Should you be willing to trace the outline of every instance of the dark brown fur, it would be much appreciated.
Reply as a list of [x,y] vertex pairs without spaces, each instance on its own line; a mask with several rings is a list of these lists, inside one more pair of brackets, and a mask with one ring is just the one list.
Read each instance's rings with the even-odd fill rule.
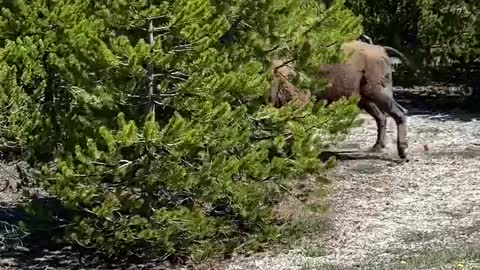
[[[358,96],[360,98],[359,107],[366,110],[375,120],[377,124],[377,139],[373,149],[379,150],[385,147],[386,133],[386,113],[395,119],[397,126],[397,147],[399,156],[405,159],[407,146],[406,137],[406,110],[393,99],[393,86],[391,65],[387,52],[382,46],[374,45],[358,41],[351,41],[342,45],[343,52],[347,54],[347,60],[341,64],[326,64],[320,65],[318,72],[328,80],[329,84],[324,92],[316,96],[317,100],[323,99],[330,103],[344,97]],[[311,98],[307,95],[300,92],[290,81],[295,73],[293,65],[282,66],[283,60],[273,60],[270,96],[271,102],[277,107],[282,106],[294,98],[299,97],[306,102]]]

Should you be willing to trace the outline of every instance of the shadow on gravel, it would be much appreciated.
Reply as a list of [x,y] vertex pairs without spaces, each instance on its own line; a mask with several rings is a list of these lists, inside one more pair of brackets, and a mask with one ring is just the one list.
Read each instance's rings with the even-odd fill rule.
[[351,160],[377,160],[390,162],[392,164],[401,164],[409,161],[409,159],[401,159],[395,154],[380,152],[374,152],[366,150],[361,150],[359,145],[347,145],[351,147],[347,148],[345,146],[335,149],[325,150],[319,155],[319,159],[324,162],[328,160],[333,157],[340,161]]
[[[35,231],[31,233],[24,232],[18,225],[20,221],[27,222],[31,222],[22,209],[14,206],[2,206],[0,209],[0,269],[12,270],[15,269],[36,270],[45,269],[65,270],[70,269],[107,269],[111,270],[116,269],[172,269],[172,265],[168,262],[157,260],[144,261],[138,258],[127,257],[115,258],[108,258],[102,253],[78,246],[59,244],[51,240],[51,236],[58,235],[61,231],[63,226],[54,227],[47,229]],[[55,207],[56,202],[49,199],[42,199],[37,202],[47,207]]]
[[453,120],[457,121],[468,122],[476,119],[480,119],[480,97],[477,97],[472,94],[473,91],[460,86],[444,85],[432,85],[430,86],[419,86],[412,88],[404,88],[396,87],[394,90],[395,99],[404,107],[409,111],[407,116],[420,115],[430,115],[431,120],[446,121]]

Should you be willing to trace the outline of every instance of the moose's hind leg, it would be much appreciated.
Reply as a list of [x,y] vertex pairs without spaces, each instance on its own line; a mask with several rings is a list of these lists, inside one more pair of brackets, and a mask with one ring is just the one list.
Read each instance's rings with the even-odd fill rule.
[[407,150],[408,146],[406,138],[407,129],[406,124],[406,117],[402,110],[395,103],[392,107],[391,111],[389,113],[395,121],[397,125],[397,149],[399,157],[403,159],[407,157]]
[[406,115],[399,104],[395,101],[391,92],[384,88],[381,91],[375,92],[374,99],[375,104],[383,111],[390,115],[395,121],[397,126],[397,149],[399,157],[403,159],[407,157],[407,147],[408,149],[407,138]]
[[386,117],[384,112],[378,108],[378,106],[372,101],[365,98],[362,98],[359,103],[359,107],[364,109],[367,113],[373,117],[376,123],[377,127],[377,138],[375,143],[372,149],[374,152],[378,152],[382,150],[382,149],[386,147]]

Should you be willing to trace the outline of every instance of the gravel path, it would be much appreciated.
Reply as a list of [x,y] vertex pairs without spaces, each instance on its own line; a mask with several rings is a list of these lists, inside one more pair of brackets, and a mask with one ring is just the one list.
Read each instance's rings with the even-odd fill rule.
[[[409,162],[399,164],[390,161],[374,160],[353,160],[341,162],[335,172],[334,191],[330,197],[331,212],[329,218],[333,227],[316,239],[304,239],[309,248],[325,249],[317,256],[313,256],[301,248],[279,255],[262,254],[249,258],[236,258],[226,265],[226,269],[260,269],[264,270],[301,269],[348,269],[354,267],[368,268],[377,265],[384,269],[389,265],[400,262],[417,254],[433,254],[447,250],[464,248],[480,244],[480,140],[480,123],[476,116],[458,112],[448,114],[422,114],[414,112],[408,119]],[[373,119],[365,114],[361,115],[365,121],[362,126],[354,130],[345,143],[361,145],[364,149],[373,144],[376,134],[376,128]],[[389,153],[396,156],[395,143],[396,129],[393,119],[388,118]],[[480,269],[480,264],[470,262],[471,269]]]

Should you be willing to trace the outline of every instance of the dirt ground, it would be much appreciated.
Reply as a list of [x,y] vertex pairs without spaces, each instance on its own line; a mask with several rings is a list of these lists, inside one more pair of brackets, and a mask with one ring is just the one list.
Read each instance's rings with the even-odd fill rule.
[[[409,161],[401,163],[392,160],[370,159],[341,161],[331,175],[333,188],[328,199],[329,210],[326,219],[329,225],[316,236],[308,235],[292,250],[279,253],[268,252],[248,257],[237,257],[224,263],[220,268],[231,270],[242,269],[280,270],[285,269],[309,270],[314,269],[480,269],[480,115],[468,113],[452,108],[438,110],[429,106],[427,102],[414,102],[400,97],[399,101],[409,110],[408,123]],[[47,252],[28,264],[21,264],[18,255],[4,255],[0,257],[0,269],[74,269],[61,264],[53,265],[47,262],[53,257],[57,261],[69,255],[58,251],[56,255]],[[345,142],[345,146],[366,150],[373,144],[376,134],[374,119],[365,114],[361,114],[365,122],[361,127],[355,128]],[[396,157],[395,142],[396,130],[393,118],[388,118],[389,149],[385,151],[392,157]],[[2,207],[17,200],[15,193],[0,192],[0,200]],[[145,266],[131,269],[168,269],[168,266]],[[90,269],[79,259],[75,269]],[[4,166],[0,175],[13,172],[12,168]]]

